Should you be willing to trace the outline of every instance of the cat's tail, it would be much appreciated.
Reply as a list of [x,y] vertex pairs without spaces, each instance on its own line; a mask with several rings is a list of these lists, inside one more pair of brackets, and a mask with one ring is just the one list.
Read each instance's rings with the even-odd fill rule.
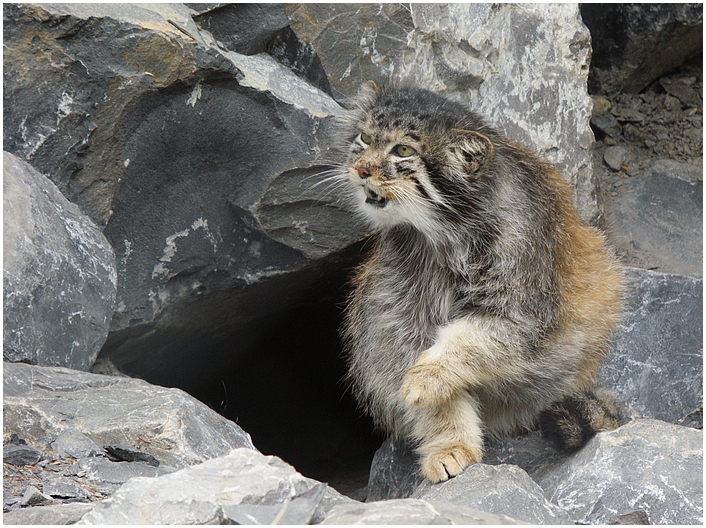
[[539,424],[542,436],[561,450],[570,452],[580,449],[596,432],[614,430],[621,425],[621,419],[617,403],[609,390],[602,387],[594,387],[593,389],[578,393],[567,395],[563,400],[556,402],[540,413]]

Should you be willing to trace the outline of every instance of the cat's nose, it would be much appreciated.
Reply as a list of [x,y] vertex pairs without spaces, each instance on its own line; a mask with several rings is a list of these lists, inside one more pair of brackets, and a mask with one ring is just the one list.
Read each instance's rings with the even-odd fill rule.
[[354,168],[358,173],[361,179],[365,179],[370,178],[371,174],[368,169],[362,167],[356,166]]

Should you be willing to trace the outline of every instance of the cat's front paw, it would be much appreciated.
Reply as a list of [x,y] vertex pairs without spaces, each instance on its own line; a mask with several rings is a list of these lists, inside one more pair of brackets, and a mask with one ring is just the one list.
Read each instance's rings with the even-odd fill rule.
[[462,444],[455,444],[446,447],[440,448],[423,457],[421,464],[423,474],[427,479],[433,483],[444,481],[461,473],[467,467],[473,464],[479,463],[482,459],[482,449],[479,447],[473,447]]
[[406,372],[400,392],[402,399],[409,405],[425,408],[437,406],[446,402],[453,396],[453,387],[449,379],[450,374],[446,368],[436,363],[429,363],[427,364],[415,365]]

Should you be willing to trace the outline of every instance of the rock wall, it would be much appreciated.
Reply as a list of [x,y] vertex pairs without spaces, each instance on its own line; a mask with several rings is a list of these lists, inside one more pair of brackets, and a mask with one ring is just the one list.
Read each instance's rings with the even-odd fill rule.
[[[699,7],[614,7],[615,21],[638,9],[642,25],[620,33],[622,55],[601,32],[604,14],[583,5],[505,4],[4,4],[4,361],[4,377],[5,523],[126,523],[148,512],[154,522],[359,522],[508,523],[701,522],[702,332],[701,227],[702,73],[692,65],[686,75],[657,78],[693,54],[702,23]],[[485,462],[440,487],[420,482],[413,453],[387,441],[369,464],[380,442],[345,392],[337,331],[349,271],[363,258],[369,233],[326,177],[338,153],[330,131],[334,120],[362,81],[412,81],[470,104],[506,133],[558,165],[572,186],[583,218],[608,224],[620,257],[629,265],[625,316],[601,376],[623,402],[626,425],[596,439],[575,457],[561,457],[534,434],[489,445]],[[257,491],[237,502],[205,493],[212,482]],[[669,57],[656,68],[630,69],[639,55]],[[354,497],[378,502],[363,505],[316,481],[325,481]],[[610,461],[620,454],[625,469],[615,474]],[[256,452],[278,454],[297,468]],[[600,79],[590,98],[586,79]],[[661,109],[645,114],[638,102]],[[232,479],[245,466],[254,473]],[[641,94],[612,93],[645,88]]]

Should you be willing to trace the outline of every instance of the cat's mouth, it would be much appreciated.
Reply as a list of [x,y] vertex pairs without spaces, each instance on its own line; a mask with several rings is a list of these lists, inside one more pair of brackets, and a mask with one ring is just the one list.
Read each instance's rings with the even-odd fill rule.
[[387,204],[387,199],[374,191],[367,186],[363,184],[363,189],[366,196],[365,202],[374,206],[379,207],[383,207]]

